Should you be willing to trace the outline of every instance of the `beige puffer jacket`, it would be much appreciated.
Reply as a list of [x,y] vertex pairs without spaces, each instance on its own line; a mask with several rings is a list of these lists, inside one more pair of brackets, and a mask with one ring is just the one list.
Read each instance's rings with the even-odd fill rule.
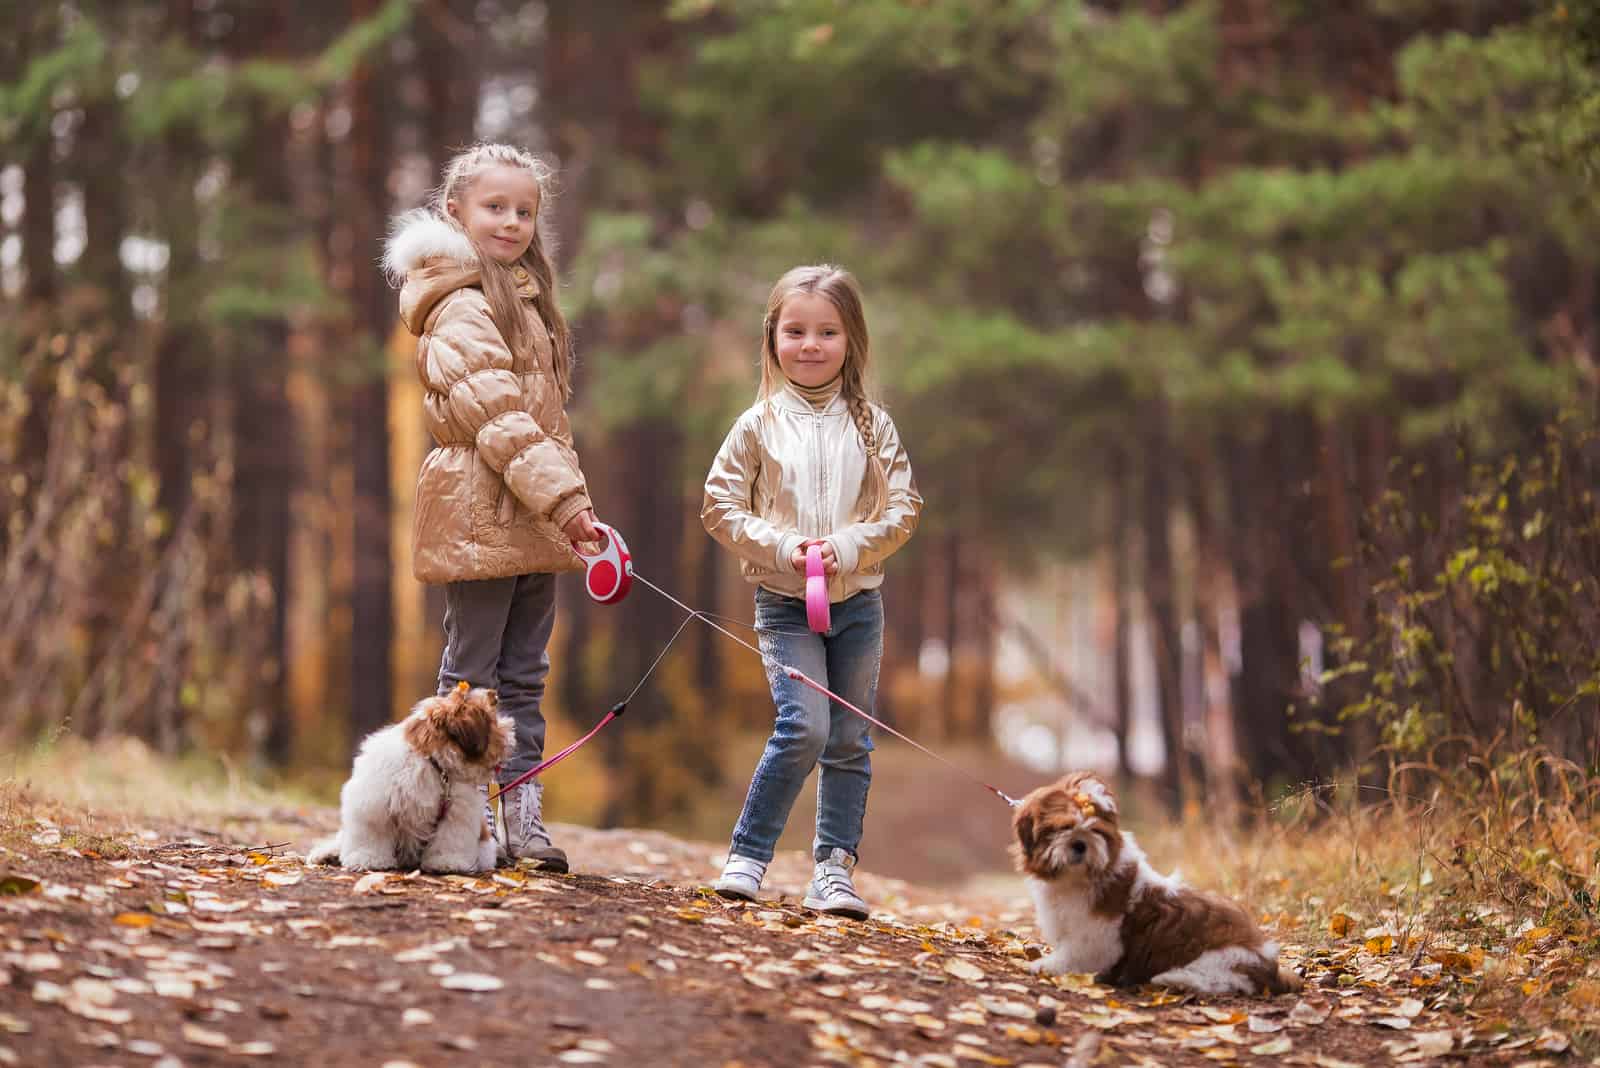
[[561,528],[591,504],[575,450],[562,395],[554,377],[553,346],[533,304],[537,284],[517,267],[523,313],[532,319],[535,352],[512,354],[492,319],[473,246],[463,232],[428,211],[414,211],[397,220],[383,258],[391,279],[402,279],[400,318],[418,339],[415,359],[430,433],[438,446],[425,460],[418,478],[413,531],[413,571],[425,583],[488,579],[528,573],[579,570],[582,566]]

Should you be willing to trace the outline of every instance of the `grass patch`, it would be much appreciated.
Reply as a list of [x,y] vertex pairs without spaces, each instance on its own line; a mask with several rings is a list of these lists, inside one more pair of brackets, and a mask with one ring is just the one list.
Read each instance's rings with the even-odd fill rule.
[[133,738],[119,738],[88,744],[71,736],[13,754],[0,771],[0,840],[28,839],[41,816],[64,828],[62,846],[112,857],[115,839],[152,822],[182,823],[215,828],[240,819],[266,819],[272,813],[320,805],[323,801],[292,785],[281,786],[251,776],[228,758],[194,754],[180,758],[166,757]]

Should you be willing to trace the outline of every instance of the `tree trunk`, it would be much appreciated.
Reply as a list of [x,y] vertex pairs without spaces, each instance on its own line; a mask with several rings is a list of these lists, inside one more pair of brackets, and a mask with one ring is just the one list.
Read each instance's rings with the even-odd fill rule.
[[1142,523],[1144,536],[1144,590],[1155,670],[1161,728],[1165,754],[1163,797],[1174,816],[1181,813],[1186,793],[1186,756],[1181,681],[1181,654],[1176,591],[1169,532],[1172,502],[1168,466],[1171,460],[1164,402],[1155,401],[1144,415],[1145,435]]
[[[996,698],[995,673],[996,669],[997,627],[985,624],[978,628],[976,670],[970,736],[985,747],[992,746],[994,740],[993,727]],[[977,602],[975,618],[979,620],[993,620],[998,618],[998,601],[994,569],[987,557],[981,557],[975,562],[973,595]]]
[[939,710],[933,735],[935,739],[953,738],[959,736],[961,717],[958,710],[960,704],[958,647],[963,638],[963,629],[960,624],[960,598],[962,562],[962,548],[960,532],[952,529],[944,539],[945,584],[943,602],[944,639],[946,650],[946,671]]
[[[621,530],[651,533],[631,546],[637,568],[646,575],[669,574],[681,556],[681,504],[676,478],[683,444],[677,427],[664,418],[638,420],[618,433],[607,475],[613,501],[621,501],[615,521]],[[611,733],[606,751],[617,781],[603,813],[605,826],[617,826],[665,816],[686,807],[691,798],[677,794],[661,767],[692,765],[700,759],[701,740],[670,729],[672,709],[670,694],[659,671],[629,706],[626,730]],[[622,697],[640,679],[681,622],[682,612],[663,597],[629,597],[627,620],[614,620],[613,673]],[[628,738],[651,737],[650,760],[627,759],[629,751],[637,755],[640,747],[628,748]]]
[[1120,445],[1111,448],[1110,573],[1110,600],[1113,614],[1112,633],[1112,661],[1115,731],[1118,754],[1118,770],[1123,782],[1131,782],[1134,773],[1131,761],[1132,695],[1129,592],[1131,586],[1133,521],[1130,504],[1133,490],[1129,484],[1129,465],[1126,450]]
[[[127,146],[122,131],[120,109],[115,98],[97,98],[85,102],[78,149],[87,240],[79,265],[80,276],[103,293],[111,322],[124,329],[132,317],[128,281],[121,259],[121,244],[127,233],[127,197],[131,191],[125,176]],[[114,379],[117,367],[98,367],[99,380],[108,384]]]
[[[250,327],[242,361],[231,368],[232,405],[235,433],[235,495],[233,543],[238,569],[264,578],[271,592],[267,656],[255,681],[255,696],[266,723],[261,755],[274,766],[288,766],[293,754],[293,720],[287,699],[286,682],[291,496],[297,455],[290,443],[300,441],[288,395],[289,329],[286,312],[256,319]],[[250,138],[242,147],[239,179],[250,210],[273,220],[278,230],[262,235],[265,241],[285,247],[298,236],[292,183],[285,147],[291,139],[290,120],[259,105],[253,109]],[[262,55],[277,58],[287,51],[288,18],[281,8],[266,4],[249,15],[250,36]]]
[[[395,316],[391,293],[373,264],[385,232],[390,205],[387,183],[390,140],[385,108],[384,63],[380,53],[364,59],[351,79],[351,127],[348,136],[348,268],[352,282],[351,302],[356,321],[351,344],[365,365],[345,401],[351,434],[354,506],[352,515],[353,567],[351,618],[351,728],[353,740],[390,722],[394,711],[390,648],[392,640],[390,503],[387,383],[380,354]],[[376,12],[377,0],[354,0],[353,13],[360,19]]]
[[474,9],[475,0],[425,0],[416,14],[418,65],[427,104],[422,117],[424,149],[436,175],[446,159],[474,142],[480,89],[480,67],[473,59],[482,47]]
[[1282,419],[1276,419],[1263,442],[1234,447],[1230,473],[1235,531],[1233,568],[1239,583],[1241,665],[1234,697],[1237,748],[1252,779],[1270,788],[1301,781],[1311,773],[1312,763],[1290,730],[1289,709],[1298,699],[1299,659],[1298,614],[1295,609],[1293,564],[1285,538],[1293,537],[1299,521],[1287,508],[1272,516],[1265,514],[1268,504],[1261,490],[1271,469],[1273,485],[1289,485],[1297,455]]
[[1201,761],[1195,770],[1196,781],[1205,783],[1208,796],[1215,802],[1232,807],[1236,799],[1237,776],[1234,766],[1232,709],[1228,700],[1228,676],[1222,648],[1221,617],[1230,592],[1228,565],[1222,547],[1222,536],[1210,495],[1214,480],[1208,457],[1202,452],[1191,466],[1188,482],[1188,501],[1195,532],[1196,575],[1193,612],[1200,639],[1200,706],[1203,716],[1205,746],[1194,755]]

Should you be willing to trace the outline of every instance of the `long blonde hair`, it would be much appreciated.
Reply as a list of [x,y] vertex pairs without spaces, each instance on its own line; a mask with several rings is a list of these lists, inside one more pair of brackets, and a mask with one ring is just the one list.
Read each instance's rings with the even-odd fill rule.
[[846,351],[841,373],[841,392],[847,403],[867,457],[868,520],[878,519],[887,505],[888,487],[887,474],[880,456],[871,405],[867,393],[870,343],[859,284],[850,271],[832,264],[797,266],[784,274],[773,287],[768,299],[763,326],[761,381],[758,390],[758,401],[770,398],[786,381],[776,354],[776,328],[783,305],[792,296],[799,293],[819,295],[828,300],[839,313],[846,340]]
[[[537,157],[512,145],[481,143],[456,154],[445,164],[442,181],[431,199],[432,211],[465,233],[465,229],[448,211],[483,171],[496,165],[520,168],[531,174],[540,188],[539,214],[542,218],[552,169]],[[518,260],[539,286],[533,302],[551,337],[556,381],[564,397],[570,397],[572,358],[570,330],[557,302],[555,272],[541,226],[536,225],[531,244]],[[511,266],[501,264],[481,248],[477,249],[483,289],[494,320],[512,351],[529,351],[534,347],[529,325],[523,314]]]

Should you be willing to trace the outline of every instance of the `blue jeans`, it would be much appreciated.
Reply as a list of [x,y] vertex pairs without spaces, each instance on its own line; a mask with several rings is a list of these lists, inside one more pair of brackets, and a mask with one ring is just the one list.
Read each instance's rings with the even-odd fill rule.
[[515,748],[501,767],[501,782],[508,782],[537,764],[542,758],[547,725],[540,709],[550,665],[547,649],[555,617],[556,575],[549,573],[534,573],[495,579],[446,583],[444,625],[446,641],[438,678],[438,693],[446,693],[462,680],[474,687],[496,688],[499,714],[512,717],[515,725]]
[[831,627],[825,635],[809,630],[804,601],[758,588],[754,604],[757,632],[776,709],[776,725],[756,769],[731,843],[732,852],[768,863],[806,776],[819,764],[814,859],[824,859],[835,846],[857,856],[870,781],[872,744],[868,721],[802,683],[787,677],[773,662],[792,667],[873,715],[882,651],[883,612],[880,592],[867,589],[831,607]]

